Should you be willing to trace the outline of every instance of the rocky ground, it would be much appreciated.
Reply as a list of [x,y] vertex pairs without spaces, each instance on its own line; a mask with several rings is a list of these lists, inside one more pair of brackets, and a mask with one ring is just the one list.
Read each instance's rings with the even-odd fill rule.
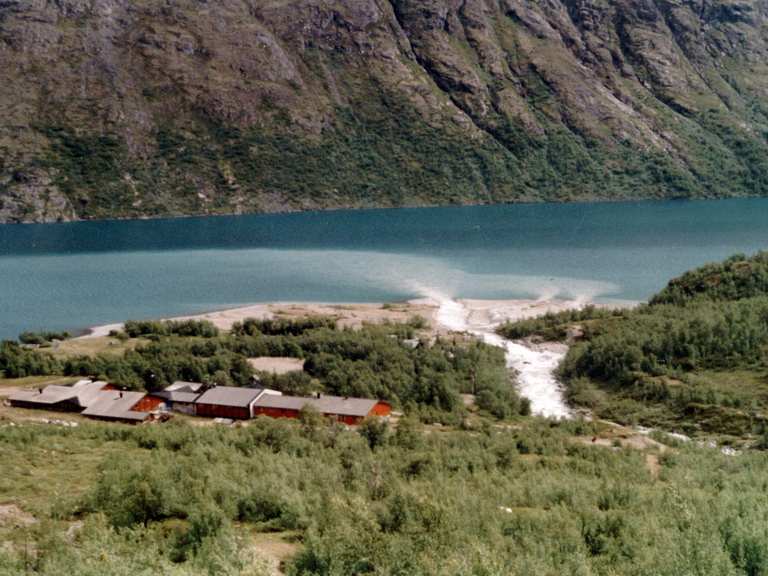
[[64,0],[53,2],[10,0],[0,3],[0,221],[40,221],[320,208],[609,198],[743,195],[766,193],[767,72],[766,0],[608,0],[391,0],[161,0]]

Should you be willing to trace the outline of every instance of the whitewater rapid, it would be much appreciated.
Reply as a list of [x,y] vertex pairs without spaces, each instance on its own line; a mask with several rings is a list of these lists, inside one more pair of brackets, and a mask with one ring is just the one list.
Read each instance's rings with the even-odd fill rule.
[[501,309],[490,315],[490,323],[480,323],[472,319],[471,311],[460,301],[431,292],[428,297],[438,303],[437,323],[448,330],[473,334],[489,344],[505,349],[507,366],[517,371],[518,392],[530,400],[532,413],[546,417],[567,418],[571,416],[571,412],[565,402],[562,386],[555,377],[555,370],[565,355],[565,347],[561,350],[543,348],[537,349],[521,343],[505,339],[494,332],[496,328],[511,316]]

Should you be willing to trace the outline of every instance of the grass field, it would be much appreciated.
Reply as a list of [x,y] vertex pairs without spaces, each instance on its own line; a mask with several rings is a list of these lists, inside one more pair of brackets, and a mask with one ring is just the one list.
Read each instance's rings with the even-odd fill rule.
[[106,336],[104,337],[81,338],[66,340],[59,343],[56,347],[42,348],[40,349],[50,353],[57,357],[62,358],[78,356],[95,356],[98,354],[108,354],[118,356],[129,350],[133,350],[139,345],[148,343],[148,340],[140,338],[134,338],[122,341],[116,338]]
[[748,406],[754,402],[764,405],[768,405],[768,370],[763,367],[752,369],[708,370],[697,371],[688,375],[687,379],[690,385],[702,389],[710,390],[715,394],[726,398],[735,405]]
[[0,377],[0,396],[7,394],[9,389],[15,390],[18,389],[30,388],[38,385],[59,384],[65,385],[73,383],[79,379],[75,377],[41,376],[33,376],[22,378],[4,378]]

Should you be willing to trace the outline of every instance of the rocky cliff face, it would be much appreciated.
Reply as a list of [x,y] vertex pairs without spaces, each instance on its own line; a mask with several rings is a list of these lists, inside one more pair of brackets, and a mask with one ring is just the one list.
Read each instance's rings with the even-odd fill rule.
[[505,201],[766,194],[768,183],[768,0],[0,0],[0,221],[44,221],[83,218]]

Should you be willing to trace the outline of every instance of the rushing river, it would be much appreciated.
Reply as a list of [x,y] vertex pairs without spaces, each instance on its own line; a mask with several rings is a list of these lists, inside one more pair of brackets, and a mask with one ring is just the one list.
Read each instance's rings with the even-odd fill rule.
[[[548,417],[563,418],[570,416],[570,411],[566,404],[561,386],[554,374],[555,370],[565,354],[565,347],[556,351],[552,346],[538,349],[520,342],[507,340],[496,334],[495,329],[508,318],[501,306],[489,321],[479,323],[473,320],[469,309],[461,302],[444,296],[437,292],[432,291],[425,294],[439,305],[437,316],[438,324],[452,331],[471,333],[490,345],[502,347],[505,351],[507,366],[517,372],[517,383],[520,394],[530,400],[532,413]],[[574,302],[574,306],[578,306],[579,302]]]
[[747,199],[721,201],[518,205],[264,215],[137,221],[113,221],[0,226],[0,338],[14,337],[23,330],[46,328],[76,330],[131,318],[172,316],[268,301],[378,302],[421,297],[424,285],[449,297],[503,299],[522,297],[580,299],[644,299],[663,286],[668,278],[689,268],[739,251],[751,252],[768,245],[768,199]]

